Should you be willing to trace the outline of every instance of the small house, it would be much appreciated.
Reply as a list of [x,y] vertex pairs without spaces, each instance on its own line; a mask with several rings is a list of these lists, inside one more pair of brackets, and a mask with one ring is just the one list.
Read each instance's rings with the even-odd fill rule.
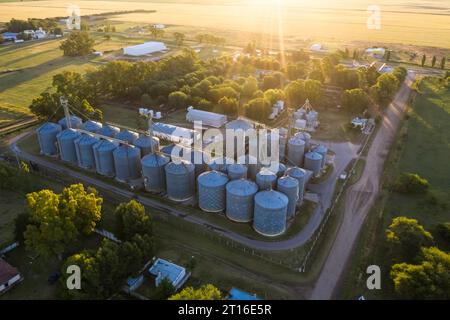
[[165,279],[169,280],[175,289],[178,289],[185,283],[189,276],[185,268],[163,259],[158,258],[154,263],[149,269],[149,273],[155,277],[155,285],[159,286],[161,282]]
[[0,295],[8,290],[13,286],[18,283],[22,280],[22,277],[18,270],[2,259],[0,257]]

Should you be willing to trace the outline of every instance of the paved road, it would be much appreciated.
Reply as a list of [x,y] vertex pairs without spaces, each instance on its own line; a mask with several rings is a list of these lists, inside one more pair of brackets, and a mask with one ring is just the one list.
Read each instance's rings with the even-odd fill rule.
[[26,132],[10,139],[8,142],[12,151],[17,153],[21,158],[28,160],[61,173],[69,175],[74,178],[104,190],[108,190],[129,199],[135,198],[145,205],[173,215],[195,224],[203,225],[218,234],[226,237],[253,249],[272,251],[293,249],[302,245],[308,241],[319,225],[327,208],[330,206],[336,179],[356,153],[358,146],[348,143],[332,143],[326,144],[336,152],[335,168],[328,181],[311,187],[319,194],[321,200],[321,205],[319,205],[308,223],[300,232],[287,240],[275,241],[264,241],[252,239],[232,231],[226,230],[220,226],[192,215],[188,215],[181,210],[177,209],[172,206],[147,197],[137,196],[132,192],[112,185],[84,174],[78,171],[72,170],[55,161],[45,158],[32,155],[23,151],[17,146],[17,142],[31,132]]
[[363,223],[371,208],[378,194],[383,167],[391,145],[394,141],[397,130],[401,122],[411,91],[411,85],[415,77],[415,73],[409,72],[406,80],[393,101],[385,112],[382,124],[376,135],[367,155],[365,168],[360,180],[346,191],[344,218],[324,266],[309,299],[328,299],[332,298],[338,282],[342,274],[350,255]]

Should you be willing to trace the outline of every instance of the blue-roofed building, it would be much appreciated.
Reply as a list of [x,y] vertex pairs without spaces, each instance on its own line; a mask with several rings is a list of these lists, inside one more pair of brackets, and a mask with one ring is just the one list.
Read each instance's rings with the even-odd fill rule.
[[229,291],[228,300],[263,300],[259,297],[255,295],[257,294],[253,294],[237,289],[237,288],[233,288]]
[[158,287],[162,280],[167,279],[170,281],[175,289],[178,289],[185,283],[189,276],[185,268],[163,259],[158,258],[154,263],[149,269],[149,273],[155,277],[155,285]]
[[6,41],[13,41],[17,40],[18,33],[8,32],[4,32],[6,33],[2,33],[3,39]]

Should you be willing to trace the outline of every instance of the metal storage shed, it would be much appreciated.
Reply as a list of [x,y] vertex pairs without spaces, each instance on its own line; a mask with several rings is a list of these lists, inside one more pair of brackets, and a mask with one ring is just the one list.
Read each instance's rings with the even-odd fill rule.
[[140,56],[150,54],[157,52],[165,51],[168,49],[167,48],[164,43],[151,41],[152,42],[147,42],[137,45],[127,47],[123,48],[123,52],[125,55],[136,56]]

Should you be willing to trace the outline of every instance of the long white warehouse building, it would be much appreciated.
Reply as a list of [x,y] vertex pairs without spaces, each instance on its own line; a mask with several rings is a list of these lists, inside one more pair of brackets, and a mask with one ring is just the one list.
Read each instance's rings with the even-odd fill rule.
[[227,121],[227,116],[220,114],[201,110],[195,109],[189,106],[188,111],[186,116],[186,120],[190,122],[198,121],[202,121],[202,125],[218,128],[222,127]]
[[165,51],[168,49],[167,48],[164,43],[160,42],[146,42],[141,44],[127,47],[123,48],[123,52],[125,55],[136,56],[140,56],[150,54],[157,52]]

